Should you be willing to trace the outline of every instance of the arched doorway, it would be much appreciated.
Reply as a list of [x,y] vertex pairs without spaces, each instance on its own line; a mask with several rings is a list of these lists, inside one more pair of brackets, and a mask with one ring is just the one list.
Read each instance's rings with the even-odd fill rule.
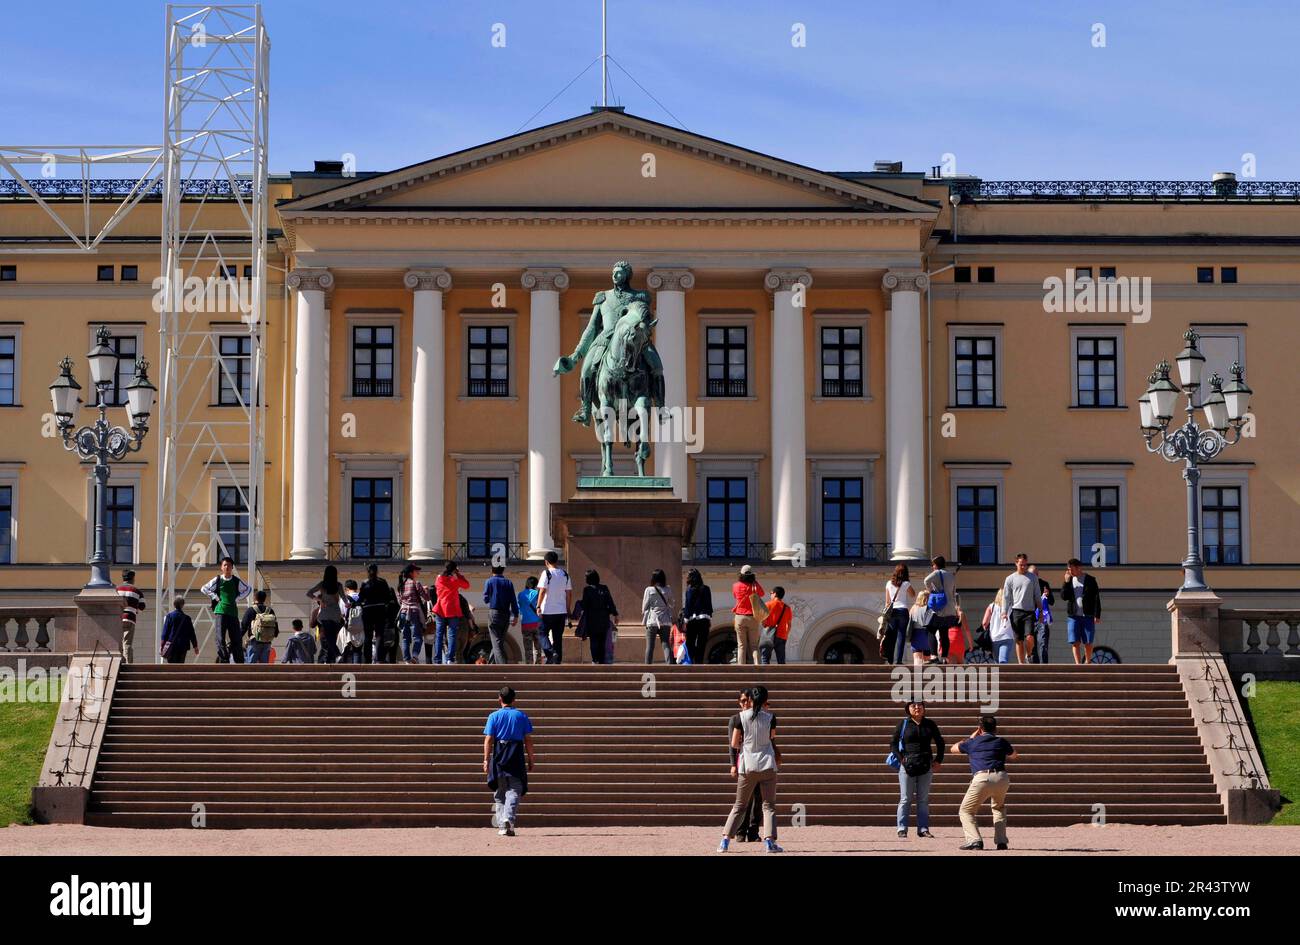
[[825,633],[814,648],[814,662],[835,665],[856,665],[881,662],[879,647],[874,634],[861,627],[851,626],[839,626]]

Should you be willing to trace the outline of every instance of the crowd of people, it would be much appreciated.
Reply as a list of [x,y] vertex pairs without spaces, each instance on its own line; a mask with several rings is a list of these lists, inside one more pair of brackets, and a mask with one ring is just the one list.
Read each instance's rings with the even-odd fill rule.
[[[407,563],[393,585],[380,576],[378,565],[369,564],[364,581],[340,580],[337,567],[329,564],[306,596],[312,605],[307,625],[295,618],[278,662],[450,664],[463,661],[467,642],[480,640],[484,611],[488,643],[478,661],[504,664],[512,661],[506,638],[512,628],[519,626],[524,664],[563,664],[566,628],[587,646],[592,664],[613,664],[620,617],[614,597],[596,569],[588,569],[579,588],[550,551],[537,575],[528,575],[519,589],[498,564],[482,587],[482,610],[477,611],[466,596],[472,585],[454,560],[445,562],[432,582],[423,580],[421,563]],[[943,555],[932,558],[930,571],[914,588],[907,563],[899,563],[885,586],[876,634],[882,660],[892,664],[962,663],[975,658],[987,662],[1047,663],[1056,593],[1023,553],[973,628],[956,586],[960,564],[950,569]],[[644,663],[655,663],[657,652],[667,664],[707,663],[706,646],[715,621],[714,595],[698,569],[688,571],[681,606],[664,570],[652,572],[642,594],[639,622],[645,633]],[[270,663],[281,628],[264,589],[256,592],[237,573],[229,556],[201,592],[210,598],[217,639],[217,662]],[[784,664],[794,613],[781,586],[765,591],[752,565],[742,566],[730,590],[737,664]],[[1090,663],[1101,606],[1099,584],[1077,558],[1071,558],[1058,591],[1066,606],[1068,642],[1076,663]],[[164,621],[159,650],[167,662],[182,662],[198,645],[183,597],[175,600]],[[117,590],[123,601],[123,657],[132,660],[135,622],[145,603],[129,569]]]

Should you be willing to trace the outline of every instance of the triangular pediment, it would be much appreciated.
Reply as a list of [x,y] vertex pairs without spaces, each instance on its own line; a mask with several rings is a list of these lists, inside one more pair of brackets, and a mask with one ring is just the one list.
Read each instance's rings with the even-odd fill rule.
[[931,205],[866,184],[848,180],[614,110],[601,110],[491,143],[282,203],[280,213],[290,216],[302,211],[537,210],[710,210],[935,214]]

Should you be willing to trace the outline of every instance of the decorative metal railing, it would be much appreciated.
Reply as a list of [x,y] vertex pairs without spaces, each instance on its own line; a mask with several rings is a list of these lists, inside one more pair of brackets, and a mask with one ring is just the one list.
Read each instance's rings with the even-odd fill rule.
[[[34,178],[26,182],[41,198],[64,198],[121,199],[131,194],[140,183],[139,178],[47,178]],[[234,183],[227,179],[187,180],[180,182],[182,197],[226,198],[233,199],[236,185],[240,196],[252,196],[252,181],[239,180]],[[27,189],[15,178],[0,179],[0,197],[31,198]],[[144,195],[145,199],[160,199],[164,182],[159,178],[145,188]]]
[[1245,180],[1208,181],[1192,180],[1016,180],[991,181],[974,179],[959,179],[950,182],[952,192],[969,201],[1114,200],[1148,201],[1153,200],[1183,200],[1240,199],[1300,202],[1300,181],[1267,181]]
[[[77,608],[73,606],[30,605],[0,607],[0,652],[37,653],[68,651],[59,649],[62,635],[66,632],[70,641],[75,639],[74,633]],[[14,627],[12,638],[8,629],[12,623]],[[30,632],[33,624],[35,631],[34,635]]]
[[1204,646],[1198,642],[1202,663],[1203,679],[1211,689],[1210,698],[1198,700],[1203,709],[1211,714],[1210,718],[1202,718],[1202,722],[1209,724],[1222,724],[1227,730],[1227,744],[1216,748],[1225,748],[1233,752],[1235,770],[1223,774],[1241,779],[1241,786],[1247,788],[1258,788],[1264,785],[1264,780],[1254,763],[1254,755],[1250,749],[1251,737],[1247,724],[1240,714],[1231,683],[1224,671],[1221,659],[1214,658]]

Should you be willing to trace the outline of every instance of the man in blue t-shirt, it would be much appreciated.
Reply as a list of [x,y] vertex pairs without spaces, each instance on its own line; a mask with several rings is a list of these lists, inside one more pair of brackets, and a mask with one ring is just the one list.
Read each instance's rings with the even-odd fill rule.
[[983,715],[980,720],[980,725],[970,737],[957,745],[957,750],[968,756],[973,776],[967,792],[960,806],[960,816],[965,840],[960,850],[983,850],[984,846],[976,818],[979,809],[985,800],[989,800],[992,808],[996,848],[1001,851],[1008,848],[1006,828],[1005,800],[1009,787],[1009,778],[1004,764],[1009,760],[1017,760],[1018,756],[1010,742],[996,735],[997,721],[993,715]]
[[494,806],[493,825],[498,827],[499,836],[513,836],[519,799],[527,793],[527,772],[534,768],[534,755],[532,737],[533,726],[528,716],[513,705],[517,693],[510,687],[504,685],[499,691],[499,709],[490,714],[485,724],[483,770],[488,776],[488,787],[494,791]]

